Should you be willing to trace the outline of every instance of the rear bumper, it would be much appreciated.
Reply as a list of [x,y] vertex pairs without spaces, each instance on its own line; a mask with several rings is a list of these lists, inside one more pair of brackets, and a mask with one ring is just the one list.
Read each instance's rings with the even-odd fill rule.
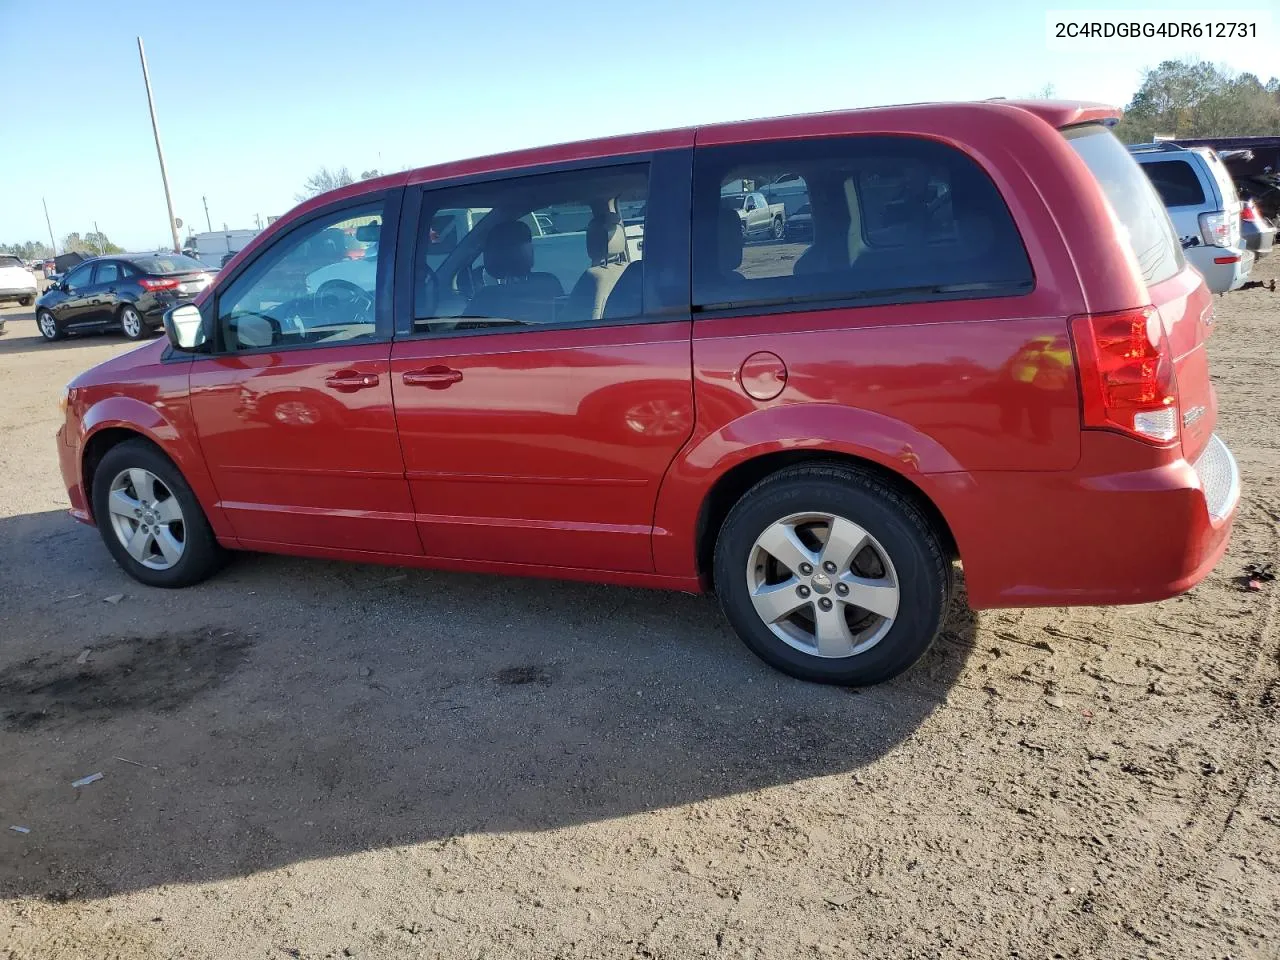
[[[1201,246],[1185,250],[1186,258],[1199,273],[1205,278],[1206,284],[1213,293],[1223,293],[1236,289],[1246,282],[1251,271],[1255,256],[1250,250],[1243,248],[1235,249]],[[1231,262],[1218,263],[1218,259]]]
[[30,287],[10,287],[0,288],[0,300],[6,300],[26,298],[35,298],[37,295],[37,290],[34,285]]
[[1194,464],[1182,458],[1155,468],[1123,470],[1132,453],[1119,445],[1136,443],[1119,436],[1097,435],[1088,439],[1080,467],[1069,473],[967,475],[967,490],[955,489],[959,514],[939,503],[952,525],[963,563],[970,604],[976,608],[1124,604],[1163,600],[1189,590],[1207,576],[1225,552],[1240,497],[1240,472],[1229,450],[1216,435]]

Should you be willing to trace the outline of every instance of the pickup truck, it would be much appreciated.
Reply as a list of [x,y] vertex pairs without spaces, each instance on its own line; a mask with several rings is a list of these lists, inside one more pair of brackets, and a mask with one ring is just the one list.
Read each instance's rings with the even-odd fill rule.
[[743,239],[752,239],[764,237],[780,240],[784,237],[786,214],[785,205],[781,203],[769,203],[761,192],[753,192],[721,195],[721,201],[726,207],[736,210],[741,221]]

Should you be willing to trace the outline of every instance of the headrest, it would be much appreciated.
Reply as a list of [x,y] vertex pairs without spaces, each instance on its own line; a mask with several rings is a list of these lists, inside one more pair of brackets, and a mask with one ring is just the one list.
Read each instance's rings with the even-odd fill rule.
[[607,213],[593,218],[586,226],[586,241],[588,256],[593,265],[599,265],[624,259],[627,252],[625,230],[617,214]]
[[718,254],[718,269],[720,273],[729,273],[737,269],[742,261],[743,250],[742,221],[735,209],[721,207],[718,228],[717,248]]
[[534,260],[531,228],[521,220],[501,222],[493,228],[485,239],[484,248],[484,269],[493,277],[500,280],[526,276],[531,272]]

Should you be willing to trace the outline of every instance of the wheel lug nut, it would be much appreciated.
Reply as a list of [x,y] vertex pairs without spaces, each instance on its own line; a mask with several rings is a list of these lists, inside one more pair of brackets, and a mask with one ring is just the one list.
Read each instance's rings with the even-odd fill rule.
[[838,583],[836,586],[836,593],[842,596],[849,594],[849,586],[844,583]]
[[807,576],[811,575],[813,571],[812,565],[805,563],[801,563],[799,567],[799,571],[802,575]]
[[827,611],[831,610],[833,605],[831,600],[825,597],[819,600],[819,605],[822,610]]
[[823,565],[824,571],[828,573],[836,573],[837,567],[835,563],[831,561],[826,561]]
[[797,595],[802,598],[807,598],[810,594],[810,587],[802,585],[797,588]]

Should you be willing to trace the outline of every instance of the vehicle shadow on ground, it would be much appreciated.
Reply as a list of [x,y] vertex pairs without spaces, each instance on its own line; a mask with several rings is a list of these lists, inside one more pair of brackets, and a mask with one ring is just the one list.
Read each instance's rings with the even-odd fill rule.
[[134,345],[116,331],[96,332],[70,335],[59,341],[48,342],[40,335],[35,323],[34,314],[30,310],[20,313],[6,312],[0,315],[5,322],[5,332],[0,335],[0,356],[14,356],[31,353],[74,349],[89,346],[119,346],[124,347]]
[[[915,668],[898,680],[862,692],[797,682],[762,665],[730,634],[711,599],[661,592],[257,556],[242,556],[212,581],[185,591],[150,590],[134,583],[112,565],[93,531],[52,512],[0,520],[0,721],[0,895],[85,899],[165,884],[222,880],[307,860],[481,832],[542,831],[854,771],[893,750],[944,702],[973,645],[977,618],[959,600],[943,637]],[[77,789],[71,781],[99,771],[105,778]]]

